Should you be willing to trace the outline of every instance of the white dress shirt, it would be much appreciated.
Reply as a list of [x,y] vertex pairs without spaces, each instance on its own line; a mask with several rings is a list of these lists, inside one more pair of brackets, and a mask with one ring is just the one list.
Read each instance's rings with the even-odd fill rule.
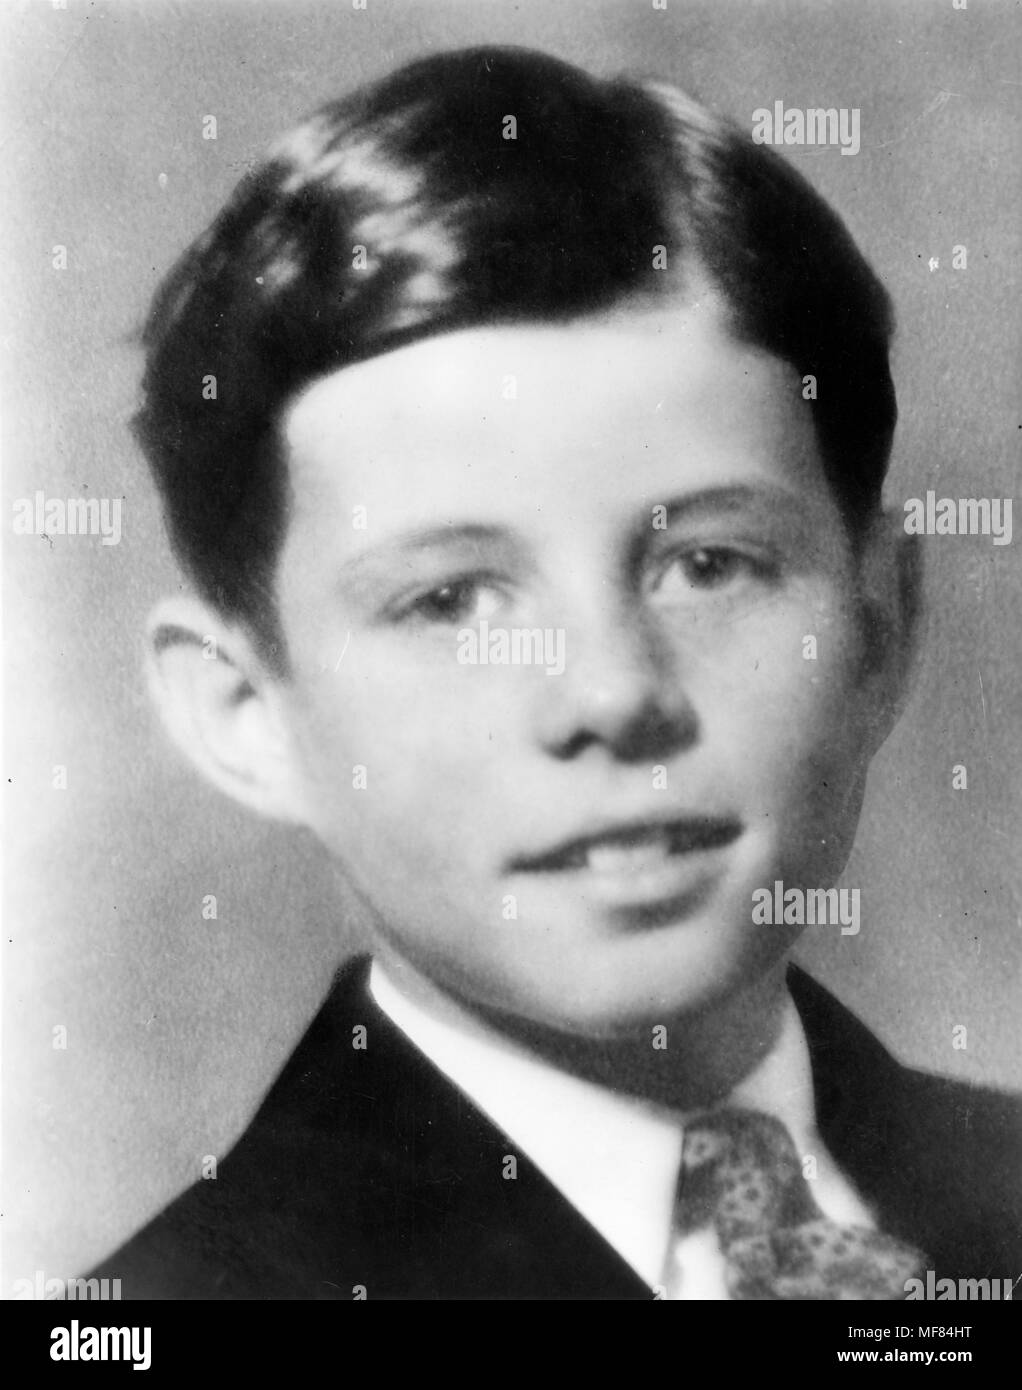
[[[402,993],[377,960],[373,961],[368,985],[377,1004],[401,1030],[531,1161],[651,1288],[681,1299],[726,1299],[723,1258],[711,1229],[672,1240],[672,1224],[685,1115],[614,1091],[562,1071],[469,1014],[438,1017]],[[817,1131],[808,1049],[798,1012],[788,996],[776,1045],[732,1093],[730,1103],[769,1112],[786,1124],[801,1157],[812,1155],[817,1163],[812,1195],[827,1216],[844,1223],[874,1225],[870,1212],[828,1154]]]

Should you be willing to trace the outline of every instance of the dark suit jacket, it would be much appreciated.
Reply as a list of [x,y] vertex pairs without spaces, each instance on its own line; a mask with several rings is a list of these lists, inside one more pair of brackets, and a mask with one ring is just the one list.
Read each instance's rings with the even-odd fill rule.
[[[214,1180],[198,1181],[92,1274],[121,1280],[124,1299],[352,1299],[359,1285],[370,1299],[651,1299],[651,1290],[514,1145],[416,1049],[377,1007],[366,989],[368,959],[346,965],[324,1005]],[[938,1277],[1009,1279],[1022,1271],[1022,1107],[1015,1098],[903,1068],[864,1027],[813,980],[793,967],[789,981],[808,1036],[819,1127],[835,1160],[876,1208],[881,1227],[924,1248]],[[517,1156],[517,1179],[503,1178],[504,1155]],[[352,1048],[356,1024],[367,1029],[365,1050]]]

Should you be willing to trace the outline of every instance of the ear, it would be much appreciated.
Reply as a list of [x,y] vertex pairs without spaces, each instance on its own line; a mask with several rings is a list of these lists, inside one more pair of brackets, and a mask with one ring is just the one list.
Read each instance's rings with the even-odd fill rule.
[[300,781],[280,695],[280,680],[271,674],[243,630],[226,622],[200,600],[183,596],[161,602],[148,621],[148,673],[151,692],[166,729],[175,744],[213,785],[248,807],[273,819],[303,823]]
[[918,536],[906,534],[901,513],[883,512],[871,524],[861,552],[859,575],[859,604],[862,633],[861,683],[872,707],[872,753],[881,746],[900,716],[911,693],[923,631],[922,586],[922,553]]

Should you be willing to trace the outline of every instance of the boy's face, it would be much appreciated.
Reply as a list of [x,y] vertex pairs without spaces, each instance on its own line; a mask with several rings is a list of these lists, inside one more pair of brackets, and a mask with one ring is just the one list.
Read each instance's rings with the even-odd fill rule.
[[[729,338],[710,298],[667,314],[629,313],[568,326],[513,326],[459,332],[411,346],[319,380],[295,400],[284,419],[295,503],[277,586],[294,675],[281,692],[300,767],[306,819],[373,909],[390,949],[463,1000],[584,1036],[606,1036],[706,1007],[765,972],[799,930],[752,923],[753,890],[774,885],[826,887],[842,869],[853,837],[873,734],[876,697],[863,654],[849,542],[821,466],[810,411],[793,368]],[[543,629],[550,645],[538,664],[467,663],[464,629],[488,630]]]

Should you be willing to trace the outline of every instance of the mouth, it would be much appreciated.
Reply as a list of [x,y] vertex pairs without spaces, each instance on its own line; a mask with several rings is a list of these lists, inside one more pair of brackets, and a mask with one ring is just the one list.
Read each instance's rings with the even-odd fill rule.
[[510,871],[537,874],[553,874],[584,871],[597,879],[612,881],[655,879],[692,857],[723,848],[735,841],[743,830],[739,821],[730,818],[690,817],[664,822],[635,822],[576,837],[538,855],[519,857],[511,862]]
[[545,886],[567,902],[581,900],[612,914],[613,918],[632,927],[661,926],[689,918],[707,898],[724,867],[722,852],[744,833],[740,821],[728,817],[690,816],[667,821],[636,821],[610,826],[565,841],[545,852],[512,860],[509,870],[528,876],[533,884]]

